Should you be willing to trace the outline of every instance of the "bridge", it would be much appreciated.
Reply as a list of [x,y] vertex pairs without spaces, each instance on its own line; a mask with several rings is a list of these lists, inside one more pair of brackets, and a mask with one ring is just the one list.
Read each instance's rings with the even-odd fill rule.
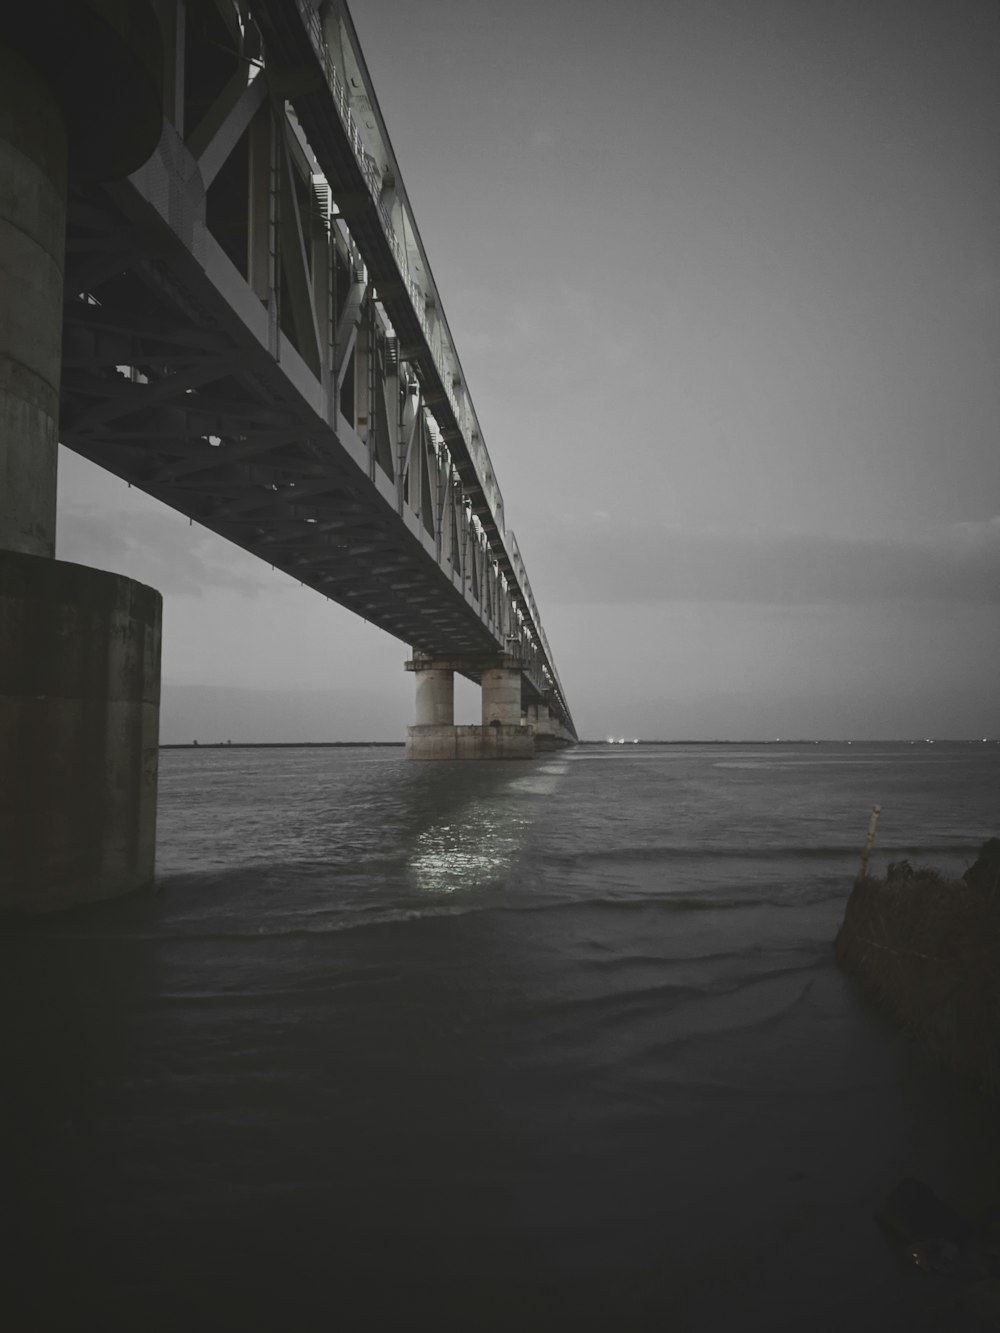
[[[347,5],[333,0],[37,0],[8,20],[0,40],[0,728],[5,772],[0,797],[0,906],[40,908],[128,891],[152,879],[158,744],[160,595],[124,577],[55,560],[57,440],[411,645],[417,709],[405,743],[410,758],[523,758],[575,739],[575,729],[453,339]],[[481,686],[482,725],[454,726],[454,673]]]

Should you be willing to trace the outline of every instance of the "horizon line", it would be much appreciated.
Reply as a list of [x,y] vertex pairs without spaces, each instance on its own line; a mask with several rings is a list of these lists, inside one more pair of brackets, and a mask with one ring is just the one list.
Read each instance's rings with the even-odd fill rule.
[[[779,745],[911,745],[960,744],[965,745],[1000,744],[1000,737],[936,737],[932,738],[892,737],[859,739],[833,738],[801,738],[752,738],[730,739],[717,738],[649,739],[638,738],[622,740],[583,738],[565,747],[584,746],[652,745],[659,746],[738,745],[762,746]],[[203,741],[195,740],[183,742],[163,742],[158,745],[159,750],[225,748],[404,748],[405,740],[243,741]]]

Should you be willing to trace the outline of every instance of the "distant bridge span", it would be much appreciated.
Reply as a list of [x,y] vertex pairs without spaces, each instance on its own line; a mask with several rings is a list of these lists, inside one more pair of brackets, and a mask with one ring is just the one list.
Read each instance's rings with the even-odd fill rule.
[[69,209],[61,431],[62,442],[434,658],[468,658],[472,677],[480,657],[510,656],[519,662],[527,699],[544,703],[570,735],[573,724],[514,535],[506,529],[502,497],[346,5],[284,0],[192,4],[162,4],[170,77],[161,140],[153,156],[125,182],[75,190]]
[[[159,613],[150,589],[55,561],[55,433],[67,446],[413,646],[418,712],[407,743],[413,757],[518,757],[576,738],[575,729],[452,337],[346,4],[337,0],[81,0],[72,6],[39,0],[18,10],[0,38],[0,95],[10,128],[0,145],[0,172],[14,183],[1,199],[0,238],[8,262],[0,295],[0,373],[4,491],[0,496],[0,624],[22,730],[25,700],[100,697],[106,714],[132,695],[132,711],[100,726],[142,760],[138,778],[124,778],[126,758],[79,786],[131,792],[133,780],[155,794]],[[31,672],[84,669],[66,649],[67,636],[91,649],[104,634],[132,645],[120,660],[101,647],[105,685],[60,678],[38,694]],[[483,685],[482,727],[454,728],[452,693],[455,671]],[[0,833],[25,818],[20,806],[0,811]],[[63,746],[54,705],[44,723]],[[148,814],[138,844],[152,840]]]

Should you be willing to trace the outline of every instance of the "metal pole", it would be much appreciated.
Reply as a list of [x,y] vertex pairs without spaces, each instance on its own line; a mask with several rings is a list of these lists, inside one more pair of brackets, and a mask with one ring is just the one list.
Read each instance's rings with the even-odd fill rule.
[[877,803],[873,807],[866,838],[861,857],[858,874],[859,879],[866,879],[869,858],[881,809]]

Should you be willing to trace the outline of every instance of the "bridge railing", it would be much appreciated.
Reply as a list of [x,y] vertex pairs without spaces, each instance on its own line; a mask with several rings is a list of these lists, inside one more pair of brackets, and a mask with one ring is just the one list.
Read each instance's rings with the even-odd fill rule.
[[344,81],[331,56],[317,11],[305,0],[296,0],[297,6],[309,33],[346,134],[380,219],[384,233],[416,315],[420,323],[446,395],[462,434],[465,446],[499,529],[503,531],[503,503],[485,444],[468,429],[466,409],[459,404],[451,383],[451,371],[432,341],[429,322],[426,316],[426,296],[410,273],[405,249],[395,230],[390,213],[382,196],[382,182],[377,168],[366,150],[366,145],[350,106]]

